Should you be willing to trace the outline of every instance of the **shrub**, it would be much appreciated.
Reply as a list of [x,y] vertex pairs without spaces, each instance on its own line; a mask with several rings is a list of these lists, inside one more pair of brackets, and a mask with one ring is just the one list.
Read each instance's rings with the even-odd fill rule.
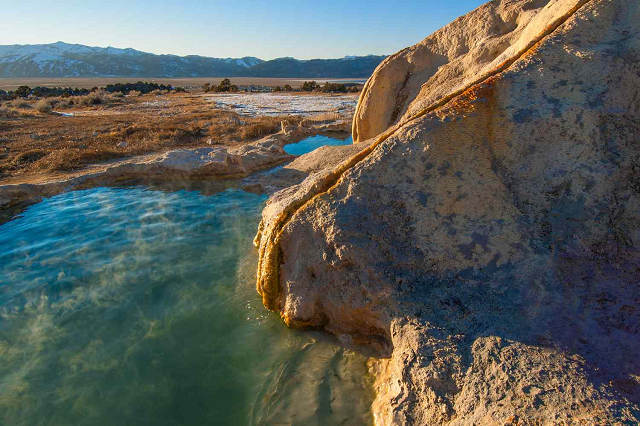
[[219,92],[238,92],[239,88],[235,85],[232,85],[230,79],[226,78],[221,81],[217,86],[213,86],[206,84],[202,87],[208,87],[208,90],[205,89],[205,91],[210,92],[208,91]]
[[51,99],[41,99],[35,104],[35,108],[38,112],[43,113],[49,113],[51,112],[53,107],[53,103]]
[[136,90],[132,90],[128,92],[128,96],[137,97],[142,95],[142,92]]
[[31,90],[29,86],[21,86],[16,89],[15,94],[18,97],[26,98],[27,97],[31,94]]
[[41,87],[39,86],[31,89],[31,95],[42,98],[45,97],[60,97],[81,96],[89,94],[91,92],[87,89],[82,89],[67,87],[68,88],[57,87],[53,88],[47,87]]
[[97,105],[106,103],[108,100],[110,95],[102,91],[95,91],[85,96],[79,97],[76,103],[80,105],[89,106]]
[[155,90],[161,90],[168,91],[173,88],[169,85],[165,85],[149,82],[145,82],[139,81],[135,83],[126,83],[124,84],[120,83],[108,85],[103,89],[110,93],[117,92],[121,92],[125,94],[130,94],[130,92],[134,91],[145,94],[149,93]]
[[13,101],[8,103],[8,106],[19,109],[31,109],[32,105],[28,102],[23,100],[17,99]]
[[293,91],[293,89],[289,84],[285,84],[283,87],[283,90],[288,92]]
[[320,91],[327,93],[345,93],[347,92],[347,88],[345,84],[331,83],[327,82],[321,87],[319,87]]
[[75,99],[77,103],[77,97],[59,97],[55,98],[50,99],[52,107],[61,108],[66,108],[74,105],[74,99]]
[[314,81],[305,81],[302,86],[301,89],[302,91],[309,92],[316,90],[320,86]]
[[216,90],[219,92],[227,92],[231,90],[231,86],[232,86],[230,79],[223,79],[217,87]]
[[95,92],[83,97],[79,98],[78,101],[79,105],[90,106],[101,104],[103,103],[103,100],[101,96],[96,92]]

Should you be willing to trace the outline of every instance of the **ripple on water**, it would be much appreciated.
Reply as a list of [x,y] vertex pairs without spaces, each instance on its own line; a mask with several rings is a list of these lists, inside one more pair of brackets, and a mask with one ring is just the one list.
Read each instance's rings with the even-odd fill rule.
[[370,424],[368,408],[371,400],[363,357],[326,342],[322,335],[285,330],[277,316],[264,310],[254,288],[255,254],[250,244],[266,197],[231,189],[209,195],[196,191],[161,191],[135,186],[130,188],[99,188],[62,194],[30,207],[21,216],[0,227],[0,424],[267,424],[276,422],[307,424]]

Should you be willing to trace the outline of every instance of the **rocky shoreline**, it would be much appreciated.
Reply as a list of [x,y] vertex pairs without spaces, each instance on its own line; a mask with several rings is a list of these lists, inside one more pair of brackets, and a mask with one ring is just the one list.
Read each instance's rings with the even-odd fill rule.
[[[0,223],[8,220],[24,208],[43,199],[63,192],[100,186],[109,186],[136,183],[135,184],[197,181],[239,179],[249,176],[258,171],[268,169],[293,160],[295,157],[286,153],[282,147],[316,134],[346,135],[349,124],[342,120],[316,124],[303,121],[299,126],[284,126],[281,132],[247,144],[232,147],[220,146],[173,150],[161,153],[156,153],[93,166],[79,171],[62,175],[46,175],[31,179],[13,180],[0,184]],[[247,183],[247,189],[251,190],[257,186]]]

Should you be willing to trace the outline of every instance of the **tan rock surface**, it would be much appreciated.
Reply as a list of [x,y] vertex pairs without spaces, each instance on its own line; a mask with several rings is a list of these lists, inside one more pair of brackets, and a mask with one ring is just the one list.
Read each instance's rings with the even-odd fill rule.
[[433,104],[442,101],[491,75],[530,48],[542,35],[552,30],[557,22],[562,21],[588,0],[521,0],[517,1],[492,1],[459,18],[416,45],[407,48],[387,58],[368,81],[360,97],[353,123],[354,141],[362,141],[378,135],[392,125],[414,116]]
[[[640,419],[640,237],[640,2],[628,0],[552,1],[493,1],[415,46],[385,60],[369,81],[354,120],[354,137],[361,139],[379,134],[370,145],[333,169],[317,172],[299,185],[276,194],[265,210],[256,242],[259,247],[258,288],[267,307],[279,311],[290,326],[323,328],[355,343],[367,343],[391,358],[376,365],[378,396],[373,410],[378,424],[635,423]],[[452,54],[432,71],[412,72],[404,89],[390,88],[407,63],[435,63],[425,46],[437,46]],[[459,79],[445,87],[432,78],[442,73]],[[494,55],[493,39],[503,39],[500,52]],[[482,54],[483,45],[493,54]]]

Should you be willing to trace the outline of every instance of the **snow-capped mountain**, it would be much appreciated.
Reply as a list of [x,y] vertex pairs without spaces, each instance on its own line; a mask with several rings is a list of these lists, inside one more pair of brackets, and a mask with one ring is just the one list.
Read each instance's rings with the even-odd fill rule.
[[157,55],[130,49],[122,49],[111,47],[103,48],[58,42],[53,44],[0,46],[0,77],[64,77],[97,76],[183,77],[207,75],[234,75],[263,61],[254,57],[221,59],[196,56]]
[[225,62],[230,63],[234,63],[239,66],[247,68],[251,68],[251,67],[261,63],[265,61],[258,58],[252,57],[245,57],[243,58],[224,58]]
[[212,58],[194,55],[187,56],[165,55],[156,55],[129,48],[125,49],[110,47],[103,48],[58,42],[50,44],[28,45],[10,45],[0,46],[0,77],[18,78],[23,77],[216,77],[249,76],[280,77],[332,77],[337,78],[368,77],[384,57],[380,56],[352,57],[340,59],[301,61],[291,58],[283,58],[267,61],[254,57],[232,58]]

